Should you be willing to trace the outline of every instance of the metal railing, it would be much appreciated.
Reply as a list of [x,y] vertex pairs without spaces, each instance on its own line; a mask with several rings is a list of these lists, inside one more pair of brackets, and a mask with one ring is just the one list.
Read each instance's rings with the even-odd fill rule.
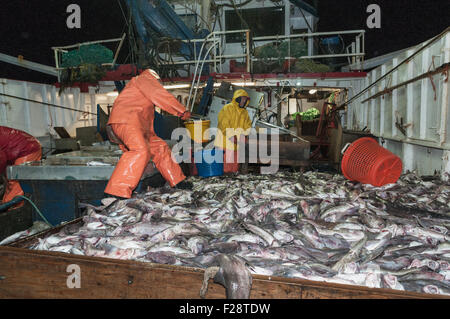
[[[365,30],[355,30],[328,32],[304,33],[300,34],[269,36],[265,36],[250,38],[250,30],[239,30],[212,32],[204,39],[186,40],[182,40],[182,42],[193,44],[195,53],[194,60],[186,60],[170,62],[168,65],[177,64],[177,65],[190,64],[195,64],[195,67],[187,105],[190,110],[192,110],[199,86],[201,74],[205,63],[210,63],[214,68],[215,72],[223,73],[222,67],[224,60],[237,59],[245,59],[246,70],[249,74],[253,68],[253,62],[265,60],[275,60],[308,59],[331,58],[347,58],[349,63],[355,63],[362,68],[365,54]],[[291,57],[291,40],[303,38],[310,38],[324,36],[336,36],[351,35],[354,34],[355,38],[349,46],[345,47],[345,53],[331,54],[306,55],[298,57]],[[286,57],[263,58],[257,58],[251,55],[250,49],[254,42],[262,42],[279,41],[282,40],[288,40],[288,53]],[[245,45],[241,54],[223,54],[224,50],[225,36],[234,33],[242,33],[245,38]],[[197,47],[198,43],[202,43],[199,53],[197,55]],[[288,64],[288,70],[290,73],[290,64]]]
[[[165,65],[182,65],[204,63],[209,63],[213,64],[214,70],[219,73],[223,73],[222,66],[224,60],[240,58],[245,58],[247,71],[250,72],[252,68],[252,63],[263,59],[252,56],[249,49],[254,42],[268,42],[273,41],[288,40],[288,55],[281,58],[285,60],[296,59],[342,58],[348,58],[348,63],[357,62],[362,63],[365,55],[365,30],[355,30],[328,32],[323,32],[307,33],[286,35],[264,36],[250,38],[250,30],[234,30],[232,31],[220,31],[210,33],[205,39],[181,40],[181,42],[193,44],[194,50],[194,60],[182,60],[169,62]],[[345,48],[345,53],[333,54],[322,54],[312,55],[308,54],[300,57],[290,57],[291,40],[302,38],[311,38],[323,36],[335,36],[350,35],[355,33],[355,38],[353,42]],[[242,33],[245,39],[245,43],[242,54],[222,54],[225,41],[225,36],[234,33]],[[202,54],[197,54],[197,49],[198,43],[202,43],[202,49],[209,44],[215,46],[215,50],[211,49],[211,58],[204,61],[200,58]],[[267,60],[279,60],[279,57],[264,59]]]
[[114,66],[116,62],[121,48],[126,37],[126,33],[123,33],[122,37],[120,38],[111,39],[94,41],[80,43],[66,46],[56,47],[50,48],[54,51],[55,63],[55,68],[58,73],[58,81],[60,81],[60,73],[64,68],[60,67],[61,53],[67,53],[69,49],[79,48],[84,45],[96,44],[116,42],[119,42],[118,46],[114,55],[112,63],[107,63],[101,64],[107,66]]

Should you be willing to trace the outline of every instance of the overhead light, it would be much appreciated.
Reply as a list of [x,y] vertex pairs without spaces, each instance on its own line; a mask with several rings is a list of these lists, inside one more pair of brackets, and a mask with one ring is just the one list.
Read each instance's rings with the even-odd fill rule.
[[114,92],[108,92],[106,95],[110,97],[117,97],[119,93],[116,91],[112,91]]
[[254,86],[255,84],[255,82],[235,82],[233,83],[232,84],[232,85],[239,86]]
[[190,88],[191,85],[189,84],[176,84],[172,85],[165,85],[164,88],[167,89],[175,89]]
[[317,91],[317,89],[311,89],[309,92],[309,94],[315,94]]

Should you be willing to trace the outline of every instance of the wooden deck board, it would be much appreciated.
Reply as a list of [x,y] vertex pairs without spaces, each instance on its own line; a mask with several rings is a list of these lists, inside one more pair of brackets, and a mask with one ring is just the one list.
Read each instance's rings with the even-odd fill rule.
[[[162,298],[166,299],[179,298],[195,299],[200,298],[199,293],[203,278],[203,269],[139,262],[135,261],[83,256],[54,252],[30,250],[23,248],[0,246],[0,298]],[[431,295],[385,289],[374,289],[363,287],[310,281],[290,278],[272,277],[257,275],[253,275],[253,284],[250,297],[254,299],[272,299],[351,298],[375,298],[379,299],[392,298],[448,298],[448,296]],[[66,267],[74,263],[81,268],[81,288],[68,288],[66,283],[69,274]],[[225,288],[215,283],[210,279],[208,292],[205,298],[225,298]]]

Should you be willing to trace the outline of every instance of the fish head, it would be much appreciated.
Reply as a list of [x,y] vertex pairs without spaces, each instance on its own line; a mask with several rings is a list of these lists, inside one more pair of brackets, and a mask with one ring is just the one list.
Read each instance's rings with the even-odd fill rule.
[[433,285],[427,285],[423,287],[423,291],[426,293],[431,294],[439,294],[440,292],[439,288],[437,286]]
[[384,274],[382,277],[384,283],[386,283],[389,288],[394,289],[397,285],[398,281],[397,277],[391,274]]
[[438,270],[440,267],[440,266],[439,262],[432,260],[428,260],[426,266],[427,264],[427,267],[434,271]]

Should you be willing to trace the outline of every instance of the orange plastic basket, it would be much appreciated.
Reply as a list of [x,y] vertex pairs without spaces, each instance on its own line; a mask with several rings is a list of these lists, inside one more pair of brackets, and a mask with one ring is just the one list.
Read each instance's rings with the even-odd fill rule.
[[342,172],[345,177],[350,180],[372,185],[377,187],[396,182],[400,176],[402,171],[402,162],[400,158],[386,149],[379,145],[375,139],[366,137],[357,140],[350,145],[344,152],[341,165]]

